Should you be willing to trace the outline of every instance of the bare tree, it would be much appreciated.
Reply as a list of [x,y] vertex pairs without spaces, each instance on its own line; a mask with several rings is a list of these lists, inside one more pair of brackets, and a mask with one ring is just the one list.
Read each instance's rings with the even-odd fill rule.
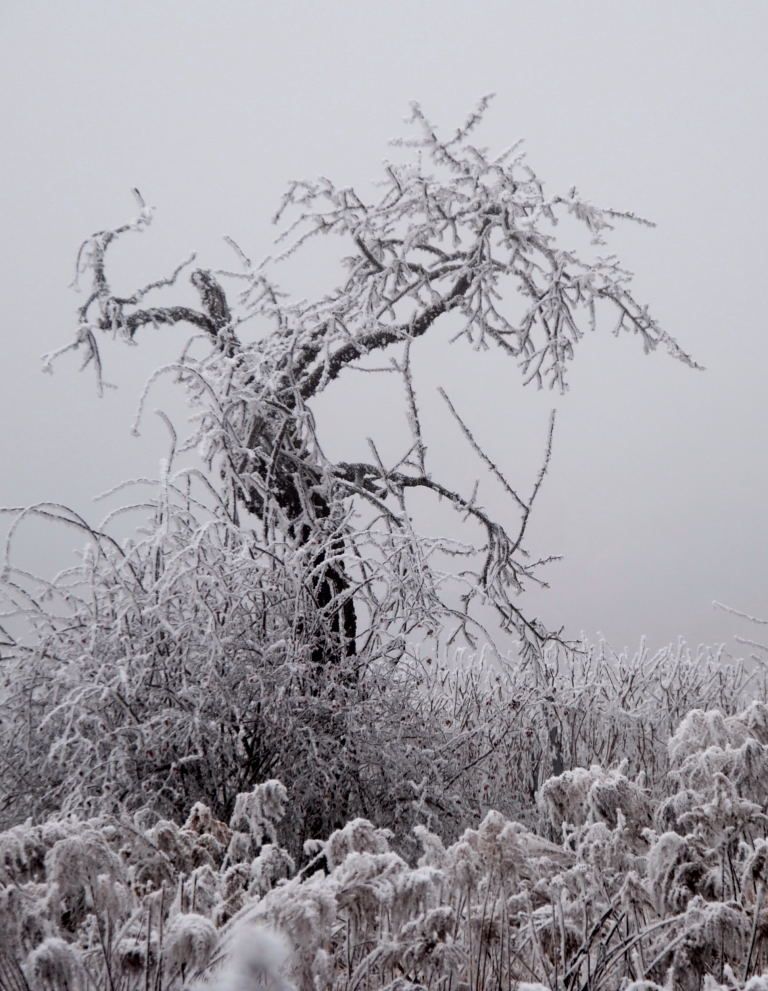
[[[542,469],[529,495],[521,496],[484,452],[445,392],[446,407],[489,472],[500,481],[520,516],[514,533],[484,512],[476,493],[460,494],[429,472],[410,360],[411,346],[450,312],[459,315],[458,334],[477,348],[496,347],[520,369],[524,382],[566,388],[567,367],[584,332],[596,326],[598,306],[608,303],[615,313],[614,333],[634,332],[648,352],[661,344],[677,359],[695,364],[630,292],[630,275],[613,256],[582,256],[559,246],[552,230],[563,213],[577,219],[599,247],[616,219],[640,220],[632,214],[596,208],[571,191],[567,196],[549,196],[516,145],[497,156],[471,142],[489,101],[485,98],[460,129],[444,138],[415,104],[410,119],[416,137],[395,143],[417,152],[413,160],[386,164],[379,195],[372,200],[327,179],[292,183],[274,220],[294,217],[279,238],[285,260],[313,238],[340,235],[350,252],[343,260],[347,278],[318,301],[294,303],[230,240],[242,270],[222,273],[196,268],[190,278],[201,299],[198,307],[148,305],[151,292],[174,283],[184,267],[130,295],[116,295],[108,276],[108,251],[118,237],[147,226],[152,215],[137,192],[143,212],[135,222],[91,236],[81,248],[77,273],[90,281],[88,298],[80,309],[77,342],[100,369],[97,331],[109,331],[134,341],[143,326],[185,324],[203,333],[210,351],[202,360],[184,356],[178,368],[194,404],[205,408],[198,435],[209,464],[219,464],[231,513],[243,507],[257,519],[267,538],[306,548],[311,621],[302,613],[302,629],[317,662],[339,654],[374,658],[420,626],[455,617],[459,629],[474,643],[472,606],[481,600],[495,606],[503,628],[539,646],[551,636],[536,620],[527,618],[515,600],[543,562],[529,560],[523,545],[529,516],[549,461],[553,423],[549,430]],[[365,463],[330,462],[323,452],[313,426],[310,401],[353,364],[377,351],[397,347],[402,351],[390,367],[403,378],[412,442],[397,464],[385,464],[371,441],[372,460]],[[407,494],[424,488],[453,505],[461,517],[477,521],[485,535],[483,546],[429,546],[411,530]],[[458,576],[461,606],[444,594],[433,562],[441,549],[468,557]],[[239,330],[245,321],[256,320],[257,340],[245,343]],[[362,518],[354,504],[368,504]]]
[[[325,179],[291,184],[277,212],[282,255],[258,266],[230,239],[237,271],[191,270],[197,305],[161,305],[195,258],[131,294],[117,292],[110,277],[110,250],[118,239],[148,227],[152,214],[139,194],[140,215],[132,223],[88,237],[78,252],[77,279],[86,287],[75,342],[60,350],[81,349],[101,378],[100,331],[137,342],[143,327],[186,326],[194,332],[171,370],[185,388],[194,416],[192,436],[174,444],[155,500],[149,538],[125,551],[62,508],[37,508],[88,531],[96,549],[78,576],[88,592],[68,601],[68,620],[59,623],[15,586],[11,596],[37,624],[37,644],[21,653],[25,673],[7,724],[16,755],[30,721],[25,705],[59,735],[55,753],[91,766],[92,790],[119,779],[169,793],[185,773],[197,783],[180,791],[179,808],[199,793],[225,812],[239,788],[270,775],[295,743],[296,712],[265,727],[264,673],[253,674],[253,662],[283,665],[279,703],[302,697],[302,730],[318,753],[343,749],[343,762],[358,766],[347,722],[337,720],[341,697],[362,699],[368,726],[388,723],[371,701],[381,662],[399,662],[428,629],[475,644],[492,638],[482,620],[490,605],[501,627],[534,655],[557,636],[523,610],[518,597],[546,563],[528,555],[525,542],[530,515],[549,463],[554,420],[550,421],[541,468],[526,494],[509,482],[446,392],[441,394],[447,412],[488,473],[502,485],[518,518],[512,530],[486,512],[476,491],[460,493],[432,473],[410,358],[419,339],[445,320],[475,349],[497,348],[528,384],[566,389],[568,367],[580,339],[612,310],[614,333],[633,332],[648,352],[659,346],[690,366],[696,365],[632,295],[630,274],[601,249],[615,221],[640,218],[591,205],[576,194],[548,196],[517,145],[496,156],[472,141],[489,101],[483,100],[462,127],[445,138],[414,104],[411,139],[400,141],[373,198]],[[396,463],[386,463],[372,440],[368,462],[334,461],[327,457],[315,427],[311,403],[330,383],[377,352],[386,352],[391,372],[401,377],[411,442]],[[344,243],[344,279],[319,300],[291,302],[267,273],[312,240],[333,235]],[[411,500],[420,490],[448,503],[468,527],[468,540],[427,538],[413,527]],[[566,216],[587,234],[585,251],[565,250],[555,238],[555,224]],[[198,449],[207,470],[176,466],[177,452]],[[99,692],[79,688],[86,654]],[[31,743],[24,756],[8,760],[8,774],[30,765]],[[65,793],[72,773],[60,768],[56,793]],[[212,694],[203,715],[194,684]],[[56,697],[40,689],[55,669]],[[125,801],[129,784],[117,788],[116,800]],[[147,732],[167,741],[146,746]]]

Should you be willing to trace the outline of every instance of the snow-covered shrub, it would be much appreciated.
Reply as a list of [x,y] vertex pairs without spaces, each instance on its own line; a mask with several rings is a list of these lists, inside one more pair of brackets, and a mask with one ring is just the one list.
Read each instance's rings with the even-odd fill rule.
[[[538,801],[552,813],[537,832],[493,809],[457,836],[416,825],[412,857],[401,854],[409,845],[367,819],[355,818],[322,841],[312,840],[304,867],[298,867],[279,842],[291,816],[292,796],[275,779],[235,797],[231,821],[222,823],[200,802],[178,824],[142,813],[78,818],[73,815],[15,827],[0,835],[0,848],[8,850],[0,906],[0,987],[68,991],[101,988],[213,991],[381,988],[532,987],[682,991],[757,988],[768,978],[767,863],[764,808],[743,795],[750,783],[735,763],[694,787],[680,785],[678,759],[684,767],[713,748],[711,736],[703,732],[697,747],[690,725],[723,726],[713,713],[684,722],[669,744],[672,752],[684,736],[687,746],[661,781],[648,782],[621,766],[564,772],[543,784]],[[748,706],[731,717],[738,739],[721,739],[722,749],[759,744],[760,720],[750,723]],[[232,837],[248,839],[234,859]]]
[[[287,603],[296,601],[303,565],[275,572],[273,554],[259,547],[252,533],[211,518],[196,520],[181,504],[165,503],[163,523],[148,539],[119,550],[105,538],[97,542],[79,570],[63,579],[58,591],[65,624],[43,611],[34,618],[39,644],[2,661],[7,688],[0,695],[0,737],[8,757],[0,770],[5,822],[62,811],[149,810],[166,818],[179,819],[193,804],[201,802],[218,822],[234,813],[236,796],[276,773],[288,782],[302,806],[293,805],[291,848],[295,854],[306,836],[322,836],[354,814],[376,809],[392,820],[407,813],[414,795],[406,782],[432,776],[430,733],[410,674],[370,669],[365,676],[352,679],[340,664],[317,676]],[[221,844],[230,847],[233,860],[247,859],[269,833],[270,811],[251,824],[255,810],[242,809],[231,836],[224,830],[207,832],[214,856]],[[34,870],[34,854],[10,834],[0,855],[0,872],[5,862],[28,861]],[[206,857],[196,841],[194,856]]]

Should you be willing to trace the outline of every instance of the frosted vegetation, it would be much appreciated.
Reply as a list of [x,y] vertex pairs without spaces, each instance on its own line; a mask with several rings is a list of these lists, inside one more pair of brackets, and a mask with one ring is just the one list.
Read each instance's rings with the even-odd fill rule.
[[[530,803],[525,791],[548,764],[548,720],[531,704],[528,715],[503,723],[496,708],[510,686],[454,694],[455,733],[439,736],[458,766],[475,750],[461,741],[475,730],[509,732],[512,741],[486,767],[444,792],[444,803],[423,803],[424,785],[414,787],[407,819],[420,819],[407,836],[356,816],[326,838],[292,851],[281,843],[307,815],[300,776],[293,796],[275,779],[237,796],[227,824],[200,801],[175,822],[143,811],[59,814],[10,828],[0,836],[0,979],[7,988],[218,988],[508,988],[733,988],[768,966],[763,903],[768,867],[765,812],[768,795],[768,706],[756,701],[728,716],[745,685],[741,668],[709,668],[702,658],[666,652],[656,658],[652,680],[643,671],[648,658],[602,658],[575,677],[553,674],[549,707],[561,728],[569,769],[545,780]],[[409,768],[390,767],[388,776],[394,792]],[[724,708],[693,708],[677,723],[679,707],[718,704]],[[768,975],[745,984],[754,991],[768,986]]]
[[[445,392],[446,416],[484,472],[508,494],[510,524],[485,512],[478,487],[463,494],[432,473],[410,354],[417,340],[444,319],[473,348],[497,347],[528,383],[565,389],[568,365],[583,334],[604,323],[696,365],[631,293],[631,275],[603,248],[613,223],[638,217],[592,206],[576,194],[549,197],[516,146],[498,157],[472,144],[486,101],[455,134],[443,139],[419,110],[373,199],[325,180],[292,184],[279,213],[283,259],[298,257],[307,241],[338,235],[346,252],[342,284],[317,301],[291,301],[271,278],[279,258],[257,266],[230,240],[238,270],[190,272],[199,305],[187,303],[178,281],[190,261],[139,290],[119,296],[110,283],[109,246],[147,228],[153,215],[141,198],[138,219],[85,240],[77,260],[83,298],[75,343],[102,382],[101,333],[137,343],[142,328],[193,328],[179,361],[153,375],[171,375],[187,393],[192,431],[184,438],[166,418],[172,444],[157,478],[125,483],[126,502],[97,527],[55,503],[12,510],[1,588],[6,602],[0,635],[0,991],[251,991],[257,989],[608,991],[768,989],[768,818],[768,692],[757,642],[747,662],[684,645],[620,656],[604,644],[569,643],[526,611],[522,594],[546,566],[525,548],[529,517],[550,463],[552,422],[538,474],[525,491],[511,484]],[[312,412],[312,399],[352,367],[370,367],[372,357],[400,379],[410,445],[395,464],[385,464],[373,439],[370,462],[334,462],[325,454]],[[50,581],[29,576],[14,560],[14,536],[31,518],[74,527],[85,543],[80,564]],[[463,535],[437,538],[419,532],[413,494],[434,497],[455,510]],[[572,232],[584,250],[564,250],[554,238],[558,219]],[[128,540],[115,528],[127,511],[143,521]]]

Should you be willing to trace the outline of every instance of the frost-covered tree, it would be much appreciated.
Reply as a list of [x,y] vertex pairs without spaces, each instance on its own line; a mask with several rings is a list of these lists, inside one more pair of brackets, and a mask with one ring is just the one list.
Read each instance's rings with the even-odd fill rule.
[[[150,306],[151,292],[176,281],[182,270],[126,296],[114,291],[108,273],[108,250],[121,235],[144,228],[152,217],[142,200],[140,218],[116,230],[99,232],[83,243],[77,274],[89,282],[87,299],[80,309],[77,346],[100,365],[96,335],[103,330],[136,342],[143,327],[182,324],[202,333],[207,346],[202,357],[183,356],[177,369],[199,414],[197,440],[208,464],[222,474],[217,489],[231,514],[243,513],[268,544],[307,548],[307,603],[301,603],[302,633],[318,661],[364,649],[365,660],[393,642],[392,631],[405,633],[447,607],[440,580],[430,565],[430,549],[410,530],[407,500],[410,491],[424,488],[451,503],[462,517],[478,522],[484,534],[480,566],[461,569],[462,630],[471,630],[473,602],[484,598],[497,609],[504,627],[527,639],[547,637],[538,624],[525,618],[514,599],[537,570],[522,545],[538,482],[527,498],[503,482],[521,517],[514,534],[486,514],[474,495],[453,492],[429,471],[409,358],[413,344],[453,310],[461,316],[458,335],[476,348],[496,347],[521,370],[524,381],[565,388],[567,367],[586,328],[596,326],[598,306],[607,302],[615,312],[614,334],[626,329],[639,335],[647,351],[661,344],[689,365],[693,362],[632,296],[629,275],[613,256],[582,257],[557,243],[553,229],[562,213],[578,219],[600,247],[614,219],[635,216],[596,208],[571,191],[565,196],[548,196],[516,146],[497,156],[470,141],[486,107],[486,100],[450,138],[442,138],[417,106],[412,112],[417,137],[397,143],[418,150],[413,160],[386,164],[379,194],[372,199],[325,179],[291,184],[275,219],[293,218],[280,237],[285,260],[312,238],[340,235],[346,278],[318,301],[295,303],[285,298],[262,265],[257,267],[231,242],[243,270],[235,273],[195,269],[189,279],[199,295],[199,306]],[[403,377],[412,444],[396,464],[383,464],[373,445],[370,463],[333,463],[325,457],[313,427],[311,401],[351,365],[384,348],[396,350],[391,369]],[[448,408],[490,471],[499,476],[446,396]],[[244,340],[241,329],[246,320],[256,325],[255,340]]]
[[[410,692],[397,672],[427,629],[476,644],[489,638],[482,620],[493,609],[498,627],[535,654],[556,637],[521,606],[519,596],[545,563],[528,555],[525,542],[530,515],[550,458],[552,423],[540,472],[526,493],[509,482],[475,437],[470,422],[444,392],[445,408],[488,473],[502,485],[518,517],[515,528],[491,517],[474,491],[459,492],[431,471],[410,358],[420,339],[447,320],[470,349],[496,348],[526,383],[566,389],[568,368],[582,335],[604,322],[638,336],[646,352],[660,346],[690,366],[695,364],[631,292],[631,275],[603,248],[614,223],[639,217],[590,205],[572,189],[566,195],[549,195],[516,144],[498,155],[473,142],[488,102],[484,99],[459,130],[442,136],[415,104],[410,119],[412,137],[398,142],[373,196],[325,179],[291,184],[278,210],[280,256],[257,266],[231,238],[236,271],[194,268],[189,276],[198,302],[168,303],[193,259],[135,292],[115,287],[110,262],[114,243],[148,227],[153,214],[137,192],[141,214],[129,224],[89,236],[78,252],[77,277],[84,294],[73,344],[101,374],[100,334],[140,343],[145,327],[183,327],[192,332],[171,372],[185,389],[194,424],[189,438],[174,441],[153,497],[145,533],[124,546],[59,506],[34,509],[89,531],[90,548],[80,569],[37,594],[7,569],[7,589],[36,632],[24,646],[9,635],[9,693],[2,720],[11,756],[4,773],[14,806],[30,786],[44,804],[105,793],[113,803],[182,807],[202,796],[221,814],[229,814],[235,793],[272,774],[305,771],[321,804],[336,793],[344,816],[355,791],[359,807],[392,791],[380,766],[411,754],[413,778],[425,745],[414,728],[397,729]],[[385,462],[374,440],[368,462],[333,461],[326,454],[313,417],[313,402],[332,382],[379,351],[403,384],[403,403],[412,438],[396,464]],[[342,251],[343,278],[319,299],[294,301],[273,280],[279,264],[321,237]],[[412,498],[421,491],[451,505],[467,528],[465,540],[427,538],[413,527]],[[584,250],[568,249],[555,236],[561,217],[586,232]],[[203,468],[179,461],[183,450],[199,451]],[[64,600],[59,614],[42,601],[52,595]]]

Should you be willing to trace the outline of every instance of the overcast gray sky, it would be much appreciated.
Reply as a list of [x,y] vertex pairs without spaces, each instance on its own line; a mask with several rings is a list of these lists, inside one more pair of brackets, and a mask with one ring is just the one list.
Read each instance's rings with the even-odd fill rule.
[[[153,473],[165,450],[162,431],[150,425],[138,441],[129,434],[137,397],[153,366],[176,355],[183,331],[148,332],[137,349],[108,346],[106,376],[121,387],[98,400],[91,376],[64,360],[53,378],[41,374],[39,356],[69,340],[78,299],[69,288],[77,246],[85,235],[133,216],[130,188],[137,185],[157,210],[155,224],[116,259],[127,280],[145,281],[164,273],[195,248],[201,263],[215,267],[230,261],[220,235],[231,234],[256,258],[270,251],[270,217],[287,180],[321,173],[354,183],[373,177],[413,98],[439,123],[454,127],[482,94],[497,93],[479,141],[500,147],[523,136],[531,163],[552,191],[576,185],[589,200],[651,216],[660,226],[619,232],[612,244],[637,275],[637,292],[708,371],[694,373],[660,354],[644,358],[637,340],[598,334],[583,342],[565,399],[522,388],[518,371],[498,358],[426,345],[417,359],[418,382],[428,391],[443,383],[496,460],[520,483],[532,479],[552,404],[560,410],[553,465],[530,532],[532,551],[565,555],[549,573],[552,589],[529,606],[573,634],[602,632],[618,647],[646,635],[654,646],[681,635],[694,642],[728,640],[739,624],[711,608],[713,598],[768,617],[766,387],[766,140],[768,3],[693,0],[486,2],[247,2],[235,0],[66,1],[5,0],[0,7],[0,96],[3,125],[2,233],[3,331],[0,454],[0,505],[59,500],[99,519],[91,497],[126,477]],[[391,396],[367,383],[339,381],[317,409],[324,437],[334,453],[351,459],[367,433],[391,430]],[[65,564],[77,541],[72,534],[35,530],[20,547],[25,564],[45,572]],[[462,449],[452,424],[430,417],[432,448],[457,460]],[[323,264],[294,274],[301,293],[322,291]],[[478,473],[467,457],[466,479]]]

